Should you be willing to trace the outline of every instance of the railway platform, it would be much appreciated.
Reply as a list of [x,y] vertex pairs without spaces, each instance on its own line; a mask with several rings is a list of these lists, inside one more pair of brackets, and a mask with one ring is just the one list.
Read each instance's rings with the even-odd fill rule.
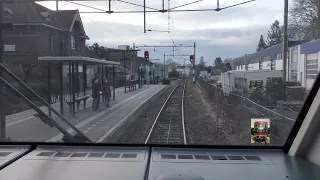
[[[164,85],[151,85],[149,86],[145,86],[134,91],[124,93],[124,88],[116,89],[116,100],[110,101],[110,107],[106,107],[102,101],[100,104],[100,108],[95,111],[91,108],[92,100],[88,99],[88,108],[79,110],[75,115],[68,114],[64,115],[69,121],[91,140],[95,142],[104,142],[105,139],[124,124],[132,116],[139,111],[141,111],[141,107],[152,101],[152,100],[163,92],[166,86]],[[63,135],[56,128],[52,128],[35,117],[33,115],[31,111],[29,112],[24,112],[14,115],[10,115],[7,121],[6,131],[9,138],[14,141],[61,142]],[[56,120],[63,128],[73,135],[75,134],[74,130],[57,117],[53,115],[52,118]]]

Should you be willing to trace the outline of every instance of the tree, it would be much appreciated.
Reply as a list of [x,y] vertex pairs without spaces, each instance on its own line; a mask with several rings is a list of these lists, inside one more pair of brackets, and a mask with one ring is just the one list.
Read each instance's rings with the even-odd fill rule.
[[206,64],[202,55],[199,62],[200,63],[195,66],[197,76],[198,75],[200,74],[200,71],[204,71],[207,69],[205,68]]
[[104,47],[103,46],[99,46],[98,43],[94,43],[92,46],[88,46],[89,49],[94,51],[95,54],[100,58],[106,58],[106,51]]
[[211,73],[211,72],[213,68],[212,66],[208,66],[207,68],[206,66],[207,73]]
[[174,61],[170,58],[169,57],[166,61],[166,65],[168,65],[170,67],[175,67],[179,64],[178,63]]
[[263,35],[261,35],[260,38],[257,48],[257,51],[260,51],[266,48],[266,44],[263,38]]
[[199,62],[200,63],[196,65],[196,68],[200,71],[206,70],[205,69],[205,62],[203,57],[202,55]]
[[293,4],[290,11],[290,19],[291,27],[295,30],[294,33],[295,38],[299,39],[308,40],[316,39],[320,38],[320,1],[316,0],[293,0]]
[[179,76],[179,71],[178,73],[174,67],[171,72],[168,73],[169,78],[178,78]]
[[267,37],[267,45],[270,46],[276,45],[282,43],[283,39],[283,28],[280,24],[278,20],[276,20],[273,24],[272,22],[271,28],[268,32]]
[[224,70],[225,68],[225,67],[224,63],[223,63],[221,58],[219,57],[217,57],[214,62],[214,67],[215,69],[219,69]]

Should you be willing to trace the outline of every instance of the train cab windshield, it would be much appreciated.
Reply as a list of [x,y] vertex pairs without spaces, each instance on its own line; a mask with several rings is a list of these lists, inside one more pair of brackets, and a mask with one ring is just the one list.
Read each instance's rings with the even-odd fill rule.
[[[31,0],[19,1],[0,0],[0,23],[4,24],[0,33],[0,45],[4,47],[0,52],[0,142],[9,143],[45,143],[132,144],[234,146],[271,146],[282,147],[286,142],[313,89],[318,89],[320,85],[316,83],[320,68],[320,32],[316,21],[299,18],[311,15],[310,19],[319,19],[313,8],[302,11],[298,9],[314,2],[308,1],[292,0],[288,13],[283,11],[283,1],[273,0],[240,2],[235,0],[225,1],[219,3],[187,0],[169,1],[161,5],[153,1],[149,1],[144,12],[142,2],[124,1],[83,1],[79,2]],[[284,12],[290,18],[287,25],[283,19]]]

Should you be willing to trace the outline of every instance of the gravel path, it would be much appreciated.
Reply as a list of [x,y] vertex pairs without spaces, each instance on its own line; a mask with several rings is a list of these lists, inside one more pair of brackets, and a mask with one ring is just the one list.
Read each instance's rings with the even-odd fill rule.
[[187,136],[188,144],[207,145],[218,145],[229,144],[227,137],[219,131],[217,124],[218,124],[216,115],[216,112],[212,110],[211,106],[203,95],[200,89],[197,84],[193,84],[191,79],[188,83],[185,98],[184,109],[185,107],[185,116],[186,132]]
[[229,109],[225,108],[222,104],[217,103],[205,92],[204,92],[203,88],[200,88],[203,95],[210,105],[215,112],[218,112],[218,115],[221,128],[219,128],[219,134],[224,134],[230,144],[233,145],[267,145],[282,146],[285,142],[290,132],[294,122],[287,120],[278,118],[276,119],[271,119],[270,121],[271,126],[270,131],[270,144],[251,144],[250,138],[251,138],[250,130],[251,128],[251,118],[269,118],[267,117],[263,117],[254,113],[254,112],[250,111],[239,103],[232,103],[233,107]]

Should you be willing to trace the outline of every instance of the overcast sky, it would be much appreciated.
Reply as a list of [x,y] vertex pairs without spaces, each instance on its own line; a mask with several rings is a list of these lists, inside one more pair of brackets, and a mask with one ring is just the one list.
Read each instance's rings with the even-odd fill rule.
[[[208,65],[212,65],[215,57],[230,58],[244,55],[255,51],[260,35],[265,35],[273,22],[278,19],[282,25],[283,17],[283,0],[257,0],[257,1],[220,11],[221,12],[174,12],[170,13],[170,33],[162,32],[151,32],[143,33],[143,13],[127,14],[129,13],[122,14],[82,13],[81,16],[87,34],[90,38],[89,43],[97,42],[99,44],[107,47],[116,48],[120,45],[149,45],[173,45],[173,42],[176,46],[183,45],[192,45],[196,41],[196,57],[197,63],[201,56],[203,56]],[[168,14],[156,13],[147,13],[146,18],[147,29],[164,31],[168,31]],[[194,4],[179,8],[177,9],[203,9],[216,8],[216,0],[205,0]],[[163,60],[163,54],[173,54],[172,48],[154,48],[149,48],[150,58]],[[143,7],[112,1],[112,11],[138,10],[143,10]],[[98,10],[91,9],[68,2],[59,2],[59,9],[79,9],[80,12],[98,12]],[[81,4],[88,5],[101,9],[108,10],[108,1],[100,2],[90,2],[76,2]],[[162,1],[158,0],[147,0],[145,5],[157,9],[162,9]],[[220,0],[220,8],[242,2],[247,0]],[[170,8],[195,1],[195,0],[170,0]],[[193,48],[176,48],[174,54],[193,54]],[[55,2],[41,2],[41,4],[51,9],[55,9]],[[143,0],[123,0],[125,1],[138,4],[143,5]],[[180,58],[173,58],[176,62],[183,63],[184,56]],[[187,64],[190,57],[185,57]],[[167,5],[168,0],[165,0],[165,9]],[[146,48],[141,50],[141,55]]]

